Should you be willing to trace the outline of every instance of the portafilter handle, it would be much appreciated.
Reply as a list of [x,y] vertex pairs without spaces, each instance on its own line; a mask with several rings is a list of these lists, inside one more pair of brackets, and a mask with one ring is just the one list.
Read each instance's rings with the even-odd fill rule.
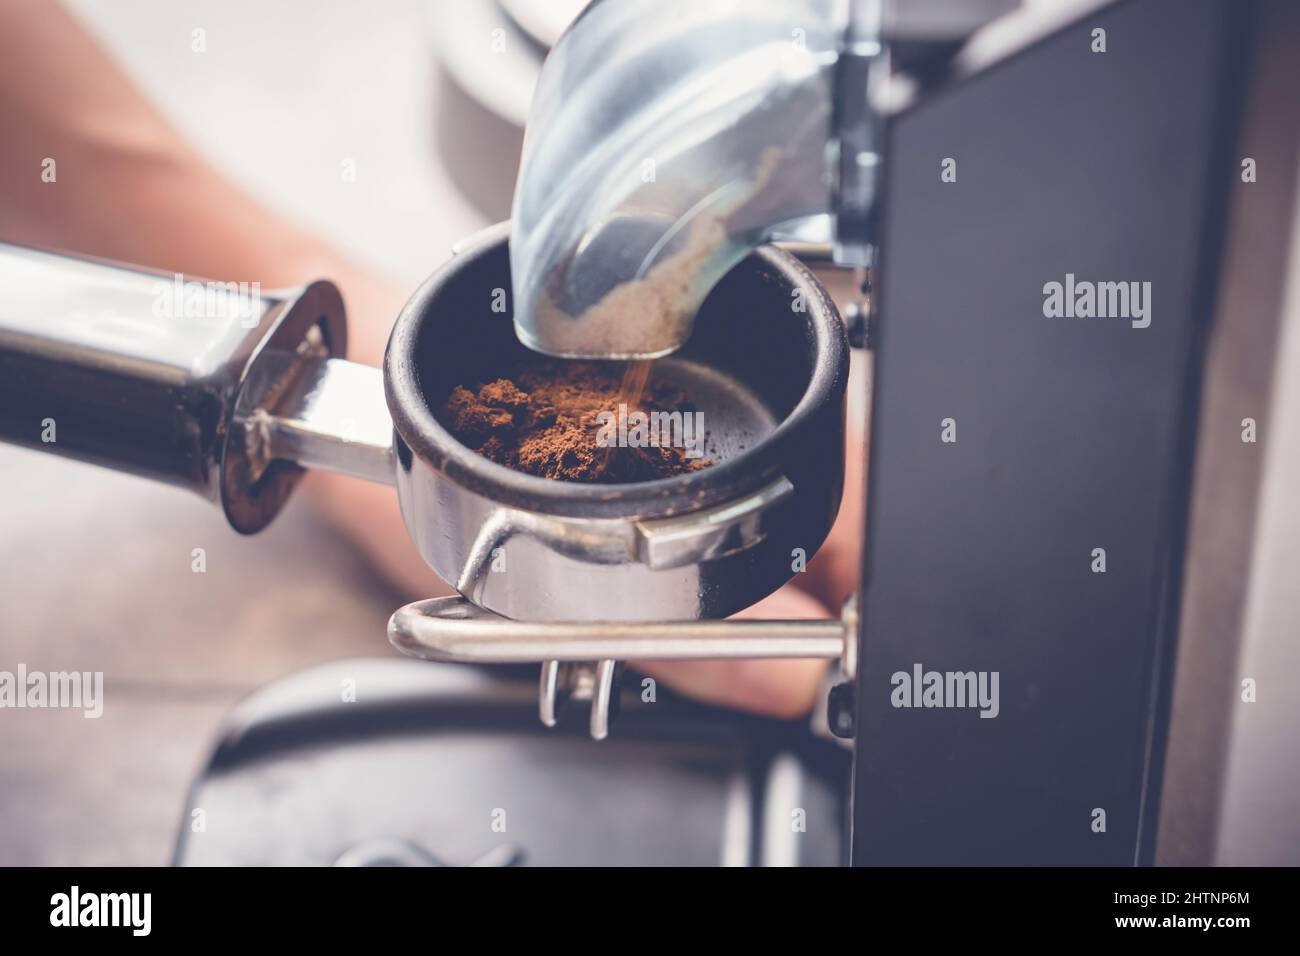
[[214,282],[0,243],[0,440],[183,486],[222,506],[232,526],[244,534],[261,530],[278,512],[308,465],[393,484],[392,429],[379,370],[345,361],[346,325],[342,297],[332,284],[321,280],[293,290],[263,291],[258,283]]

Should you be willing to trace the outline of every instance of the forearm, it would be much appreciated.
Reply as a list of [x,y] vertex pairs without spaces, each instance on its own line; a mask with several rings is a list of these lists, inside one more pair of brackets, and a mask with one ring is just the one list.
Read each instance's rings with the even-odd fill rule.
[[[303,228],[266,208],[215,170],[169,125],[71,14],[49,0],[8,0],[0,7],[0,197],[0,239],[104,257],[215,280],[257,282],[267,288],[293,286],[317,278],[331,278],[342,288],[349,315],[350,357],[367,364],[379,365],[389,329],[404,299],[403,290],[355,265]],[[313,474],[306,488],[330,519],[356,540],[390,580],[409,594],[424,596],[447,592],[416,554],[404,530],[393,490],[338,476]]]

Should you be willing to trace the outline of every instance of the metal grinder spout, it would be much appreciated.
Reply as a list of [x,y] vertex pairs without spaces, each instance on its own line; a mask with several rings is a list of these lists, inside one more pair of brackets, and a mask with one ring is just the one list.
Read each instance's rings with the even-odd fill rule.
[[732,0],[594,0],[552,50],[539,77],[514,198],[510,247],[515,333],[532,350],[563,357],[653,358],[675,351],[690,335],[696,312],[714,284],[755,246],[775,236],[834,237],[835,261],[848,266],[872,265],[881,133],[867,89],[889,71],[887,44],[910,55],[915,49],[954,50],[972,30],[1015,6],[1018,0],[783,0],[779,3]]

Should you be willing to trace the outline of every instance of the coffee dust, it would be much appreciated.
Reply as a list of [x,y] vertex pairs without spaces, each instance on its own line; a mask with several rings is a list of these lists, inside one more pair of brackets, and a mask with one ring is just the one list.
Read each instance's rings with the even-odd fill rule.
[[621,402],[631,411],[693,413],[693,406],[679,387],[650,379],[650,362],[602,363],[537,358],[502,377],[468,387],[456,386],[438,412],[438,418],[461,442],[493,462],[542,478],[590,483],[627,483],[660,479],[707,468],[712,462],[702,457],[687,457],[687,449],[664,444],[640,447],[598,443],[600,412],[616,413]]

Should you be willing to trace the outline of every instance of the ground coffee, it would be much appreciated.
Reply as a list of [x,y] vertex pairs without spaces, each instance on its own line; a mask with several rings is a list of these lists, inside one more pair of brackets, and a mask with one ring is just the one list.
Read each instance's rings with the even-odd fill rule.
[[538,477],[589,483],[625,483],[659,479],[705,468],[712,463],[702,456],[702,434],[693,447],[674,442],[662,430],[652,434],[653,444],[634,428],[632,441],[626,441],[627,429],[610,428],[611,420],[624,423],[638,412],[645,416],[676,414],[676,421],[696,411],[678,387],[653,380],[648,363],[617,363],[550,360],[538,357],[498,379],[455,388],[438,411],[438,419],[458,440],[494,462]]

